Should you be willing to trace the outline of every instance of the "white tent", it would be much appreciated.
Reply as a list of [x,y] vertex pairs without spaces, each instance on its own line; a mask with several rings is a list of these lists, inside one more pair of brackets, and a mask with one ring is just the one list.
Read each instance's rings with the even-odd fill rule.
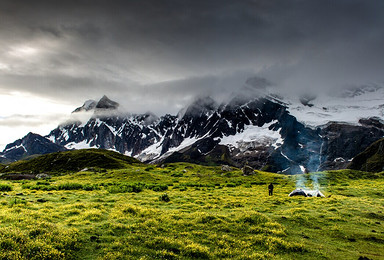
[[326,197],[318,190],[306,190],[299,188],[297,189],[296,189],[289,194],[290,197],[295,196],[313,197]]

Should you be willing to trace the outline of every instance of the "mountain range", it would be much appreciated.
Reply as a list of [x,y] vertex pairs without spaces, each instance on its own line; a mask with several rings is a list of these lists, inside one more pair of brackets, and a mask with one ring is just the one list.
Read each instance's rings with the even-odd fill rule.
[[124,113],[119,110],[119,104],[105,96],[98,101],[89,100],[72,112],[71,120],[60,125],[45,136],[30,133],[24,137],[8,145],[0,155],[0,161],[5,162],[15,161],[34,155],[74,149],[97,148],[113,150],[136,158],[143,162],[156,163],[183,161],[207,164],[227,164],[240,167],[246,164],[256,169],[292,174],[313,171],[344,168],[356,156],[371,144],[384,136],[384,124],[382,120],[384,88],[375,84],[345,89],[339,93],[326,96],[302,95],[282,95],[267,82],[259,78],[252,78],[247,81],[242,89],[235,93],[226,101],[219,103],[209,97],[198,98],[191,104],[183,109],[176,115],[167,114],[159,117],[152,113],[136,114]]

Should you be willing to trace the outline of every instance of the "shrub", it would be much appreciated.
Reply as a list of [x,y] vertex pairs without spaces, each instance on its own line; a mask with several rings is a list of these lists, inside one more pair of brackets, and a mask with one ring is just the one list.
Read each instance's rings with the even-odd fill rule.
[[120,183],[122,184],[118,184],[112,185],[107,187],[107,191],[111,193],[133,193],[131,192],[137,193],[143,191],[145,185],[142,183]]
[[122,213],[127,214],[136,215],[138,213],[139,209],[136,207],[129,205],[123,209],[122,212]]
[[155,184],[157,185],[151,184],[153,185],[146,185],[146,188],[150,189],[154,191],[158,191],[159,192],[168,190],[168,185],[164,184]]
[[182,186],[189,187],[201,187],[214,188],[215,186],[215,184],[206,183],[208,184],[206,184],[193,182],[190,182],[181,184]]
[[24,189],[37,190],[42,190],[46,191],[57,190],[57,187],[48,185],[37,185],[26,184],[22,185],[23,190]]
[[78,183],[66,183],[58,185],[58,190],[79,190],[83,189],[83,185]]
[[170,199],[167,193],[163,193],[165,194],[162,194],[159,198],[160,201],[169,202],[170,200]]
[[4,191],[2,192],[7,191],[12,191],[12,186],[7,184],[0,184],[0,191]]
[[100,189],[98,185],[96,184],[91,185],[93,184],[86,184],[84,185],[83,186],[83,190],[87,191],[98,190]]
[[100,189],[99,185],[95,184],[86,184],[84,185],[76,183],[69,183],[61,184],[57,186],[51,186],[48,182],[48,186],[47,184],[42,184],[41,182],[37,182],[36,185],[28,184],[23,184],[22,187],[23,189],[38,190],[48,191],[57,190],[83,190],[90,191]]
[[50,182],[48,181],[38,181],[37,180],[36,185],[50,185]]
[[250,185],[265,185],[268,183],[260,181],[255,181],[250,183],[252,184]]

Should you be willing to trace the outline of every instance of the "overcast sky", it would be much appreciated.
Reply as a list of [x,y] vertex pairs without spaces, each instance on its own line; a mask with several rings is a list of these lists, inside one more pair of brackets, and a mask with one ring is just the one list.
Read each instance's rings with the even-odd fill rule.
[[279,1],[269,0],[127,0],[121,1],[103,0],[0,0],[0,147],[32,131],[45,134],[87,99],[97,99],[105,94],[131,112],[153,111],[157,114],[175,113],[197,95],[210,95],[219,99],[241,87],[248,77],[257,76],[264,77],[274,84],[299,91],[305,89],[329,89],[349,85],[384,82],[384,1],[380,0],[283,0]]

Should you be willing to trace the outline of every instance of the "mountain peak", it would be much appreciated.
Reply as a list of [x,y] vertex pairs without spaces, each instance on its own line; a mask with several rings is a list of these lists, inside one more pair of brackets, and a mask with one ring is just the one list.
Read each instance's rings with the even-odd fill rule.
[[92,110],[96,107],[97,102],[94,100],[88,100],[84,102],[83,106],[76,108],[72,113],[84,112]]
[[214,101],[211,97],[207,96],[208,97],[200,97],[198,98],[187,107],[182,110],[178,113],[178,117],[180,118],[184,116],[191,116],[200,115],[204,113],[210,113],[217,110],[218,106],[218,105],[215,100]]
[[110,99],[105,95],[97,102],[96,107],[96,109],[117,109],[119,107],[119,103],[115,102]]
[[4,158],[6,158],[10,161],[14,161],[22,159],[31,155],[53,153],[51,152],[63,151],[67,149],[60,145],[54,143],[47,138],[35,133],[29,132],[28,134],[12,143],[7,145],[2,153]]
[[84,102],[84,104],[80,107],[76,108],[72,113],[76,113],[83,112],[91,111],[96,109],[100,109],[104,110],[108,109],[113,110],[117,109],[119,107],[119,103],[115,102],[110,99],[105,95],[98,101],[92,100],[88,100]]

